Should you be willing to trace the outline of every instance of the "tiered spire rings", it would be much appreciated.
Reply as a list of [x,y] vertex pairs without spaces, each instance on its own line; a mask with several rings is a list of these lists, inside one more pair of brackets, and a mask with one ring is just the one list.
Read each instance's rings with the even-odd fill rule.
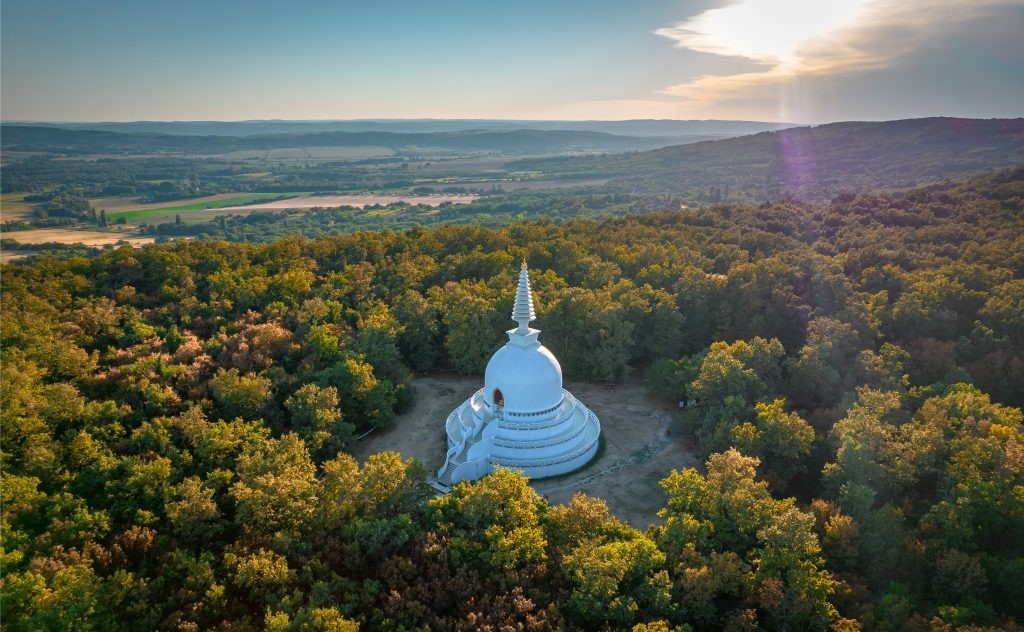
[[525,335],[530,331],[529,323],[536,318],[536,314],[533,302],[526,261],[524,261],[521,268],[517,292],[511,317],[513,321],[517,322],[519,326],[515,333],[521,335]]

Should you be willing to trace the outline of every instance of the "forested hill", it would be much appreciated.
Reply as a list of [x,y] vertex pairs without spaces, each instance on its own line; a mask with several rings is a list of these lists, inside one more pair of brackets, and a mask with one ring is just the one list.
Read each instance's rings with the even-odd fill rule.
[[237,121],[159,121],[56,123],[14,123],[20,125],[63,128],[73,130],[93,130],[126,133],[154,133],[175,135],[224,136],[248,136],[258,134],[291,134],[325,132],[382,132],[415,133],[454,132],[473,130],[566,130],[600,132],[617,135],[653,137],[735,136],[794,126],[793,124],[754,121],[643,119],[608,121],[459,119],[378,119],[374,120],[259,120]]
[[610,186],[628,192],[681,193],[696,202],[775,200],[790,194],[803,200],[824,200],[845,192],[863,192],[883,188],[899,188],[1024,163],[1024,119],[991,119],[924,118],[883,122],[847,122],[780,130],[739,137],[670,147],[630,155],[573,157],[517,161],[510,169],[541,171],[549,175],[586,175],[612,178]]
[[676,137],[655,137],[623,136],[594,131],[517,129],[513,130],[475,130],[423,133],[400,133],[379,131],[298,133],[294,134],[261,134],[245,136],[207,136],[148,133],[126,133],[92,130],[72,130],[63,128],[19,125],[3,125],[0,131],[0,141],[4,150],[69,154],[178,152],[201,153],[220,153],[243,150],[301,147],[386,147],[398,150],[415,147],[467,151],[481,151],[511,153],[553,153],[571,151],[628,151],[661,147],[680,142]]
[[[0,407],[3,629],[13,632],[48,630],[250,630],[293,631],[506,630],[1020,632],[1024,615],[1024,332],[1024,168],[895,194],[843,195],[826,204],[715,205],[597,221],[523,222],[497,229],[459,225],[280,240],[263,246],[201,240],[2,265]],[[680,414],[680,434],[707,466],[663,473],[664,504],[653,527],[642,532],[616,519],[601,500],[581,494],[565,505],[553,505],[513,472],[503,471],[434,499],[421,465],[386,452],[359,463],[348,453],[357,433],[389,426],[409,399],[411,372],[444,369],[479,376],[508,326],[519,262],[530,263],[539,327],[568,377],[611,382],[632,371],[644,374],[653,396],[701,401]]]

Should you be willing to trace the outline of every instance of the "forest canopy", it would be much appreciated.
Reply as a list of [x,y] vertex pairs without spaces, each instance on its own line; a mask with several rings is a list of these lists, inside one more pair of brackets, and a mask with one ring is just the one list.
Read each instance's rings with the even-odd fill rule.
[[[45,256],[2,267],[1,391],[3,623],[10,630],[314,630],[542,629],[727,630],[1021,630],[1024,574],[1024,167],[893,194],[843,194],[824,204],[786,200],[756,205],[718,205],[597,220],[522,221],[501,228],[455,225],[310,238],[294,236],[259,245],[210,240],[114,249],[93,257]],[[391,425],[410,400],[412,374],[444,369],[477,376],[503,339],[520,260],[529,263],[541,329],[568,376],[608,383],[641,376],[655,396],[695,403],[679,414],[703,465],[664,473],[664,506],[647,532],[619,521],[600,499],[579,495],[566,505],[551,505],[518,474],[505,470],[436,498],[419,463],[386,452],[358,464],[348,453],[357,434]]]

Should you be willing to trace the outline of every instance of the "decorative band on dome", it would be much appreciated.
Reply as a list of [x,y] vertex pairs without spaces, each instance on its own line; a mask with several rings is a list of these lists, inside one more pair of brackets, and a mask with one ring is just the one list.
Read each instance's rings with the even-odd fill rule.
[[559,403],[547,409],[539,411],[521,412],[514,412],[506,410],[504,414],[507,416],[516,417],[534,417],[549,414],[555,411],[563,404],[564,398]]

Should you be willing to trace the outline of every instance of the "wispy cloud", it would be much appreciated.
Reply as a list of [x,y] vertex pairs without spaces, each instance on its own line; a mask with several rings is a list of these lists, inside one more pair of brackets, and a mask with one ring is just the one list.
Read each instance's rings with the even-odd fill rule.
[[[700,76],[683,83],[666,87],[659,92],[666,97],[681,97],[689,107],[716,105],[772,99],[785,100],[795,82],[805,79],[886,68],[958,22],[971,19],[1000,6],[1020,5],[1020,0],[737,0],[726,6],[705,11],[677,24],[656,30],[656,34],[674,40],[677,47],[710,54],[742,57],[762,65],[763,69],[735,74]],[[797,110],[780,102],[780,116]]]

